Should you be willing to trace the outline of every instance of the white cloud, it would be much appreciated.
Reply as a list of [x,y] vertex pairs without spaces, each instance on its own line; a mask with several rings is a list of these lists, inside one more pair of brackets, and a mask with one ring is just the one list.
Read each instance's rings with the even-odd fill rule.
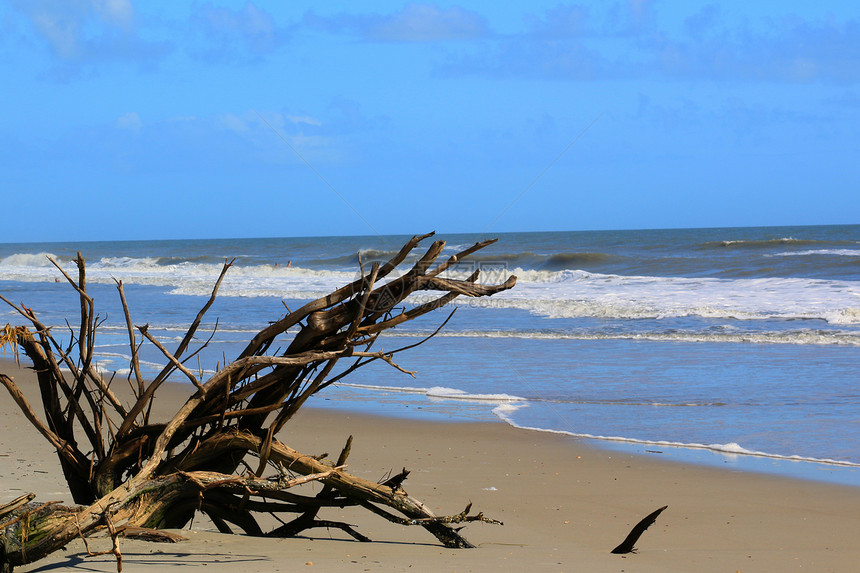
[[309,12],[305,17],[306,24],[323,28],[336,33],[351,33],[374,41],[389,42],[429,42],[472,39],[490,35],[486,19],[478,13],[457,7],[443,9],[434,4],[422,3],[410,3],[398,12],[386,15],[376,14],[352,14],[344,13],[329,17],[321,17]]
[[130,0],[92,0],[93,7],[102,19],[114,25],[123,27],[131,25],[134,16],[134,8]]
[[191,50],[194,56],[200,59],[214,61],[253,59],[272,52],[288,40],[288,31],[279,27],[271,14],[248,2],[243,8],[235,10],[225,7],[215,6],[210,3],[194,6],[190,21],[192,34],[196,36],[199,45]]
[[631,78],[657,78],[693,81],[796,83],[827,82],[849,85],[860,83],[860,18],[819,20],[774,16],[737,24],[717,7],[709,6],[688,15],[677,14],[681,25],[674,29],[670,22],[659,20],[654,0],[628,0],[612,4],[603,14],[575,6],[560,6],[527,18],[528,32],[494,37],[440,65],[441,74],[454,76],[474,74],[508,77],[539,77],[574,81]]
[[46,7],[40,8],[35,5],[29,15],[36,30],[41,33],[60,57],[66,59],[76,56],[78,52],[78,41],[80,20],[78,16],[70,11],[60,12],[49,11]]
[[146,67],[164,57],[171,49],[170,43],[162,41],[148,41],[139,36],[134,20],[135,10],[130,0],[12,0],[14,6],[29,19],[36,36],[45,42],[55,57],[57,66],[53,71],[65,80],[85,70],[108,62],[135,61]]
[[408,4],[402,11],[382,20],[373,27],[372,34],[378,40],[420,42],[474,38],[483,35],[487,29],[484,19],[477,14],[456,7],[445,10],[430,4]]
[[323,136],[311,135],[307,135],[301,132],[288,137],[294,147],[298,148],[321,147],[328,147],[331,143],[331,138]]
[[116,27],[128,29],[135,13],[129,0],[70,0],[66,2],[53,2],[45,0],[33,0],[26,2],[17,2],[18,7],[28,15],[37,31],[47,40],[61,58],[70,59],[77,57],[84,51],[84,44],[89,36],[95,31],[102,34]]
[[226,114],[219,117],[219,121],[222,126],[232,131],[239,133],[249,132],[249,126],[246,121],[233,114]]
[[565,6],[559,5],[546,11],[543,17],[535,15],[526,15],[525,20],[528,24],[532,34],[550,38],[557,38],[581,36],[590,31],[591,25],[589,8],[581,6]]
[[139,131],[143,124],[138,113],[136,112],[130,112],[120,117],[116,121],[116,128],[123,129],[134,131]]
[[314,126],[322,126],[322,122],[314,118],[307,116],[293,116],[289,115],[285,117],[290,121],[295,124],[299,124],[301,123]]

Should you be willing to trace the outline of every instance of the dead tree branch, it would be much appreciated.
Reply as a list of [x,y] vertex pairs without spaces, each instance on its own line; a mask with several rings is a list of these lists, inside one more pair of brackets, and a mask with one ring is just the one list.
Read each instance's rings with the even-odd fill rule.
[[[418,342],[390,351],[370,350],[384,331],[433,311],[459,297],[486,297],[515,286],[515,276],[499,284],[479,284],[477,271],[463,280],[446,276],[463,258],[495,242],[482,241],[436,264],[446,244],[436,240],[403,275],[392,274],[429,234],[413,237],[388,262],[376,263],[356,280],[287,314],[259,331],[233,361],[222,366],[205,380],[184,364],[210,341],[190,347],[233,261],[225,262],[209,296],[175,349],[169,349],[142,325],[138,342],[121,280],[116,281],[131,350],[132,404],[126,409],[95,366],[95,341],[100,321],[87,290],[85,261],[79,253],[75,259],[76,278],[52,260],[79,299],[80,319],[77,330],[70,328],[70,342],[64,349],[32,310],[3,299],[30,324],[0,330],[0,343],[28,356],[36,372],[43,411],[40,416],[11,377],[0,373],[0,381],[29,421],[57,452],[76,507],[36,503],[28,495],[0,508],[0,564],[9,567],[38,560],[76,538],[108,530],[119,568],[123,564],[117,537],[130,531],[152,532],[156,529],[182,527],[197,511],[208,514],[222,532],[237,527],[251,535],[292,536],[316,527],[338,528],[359,541],[369,541],[351,525],[318,516],[327,507],[361,506],[392,522],[423,527],[447,547],[473,547],[452,525],[475,522],[499,523],[480,514],[471,514],[471,504],[458,514],[439,517],[404,490],[407,470],[382,483],[371,482],[344,471],[352,440],[351,436],[336,462],[296,452],[278,439],[279,432],[310,397],[366,364],[380,360],[405,373],[415,374],[396,362],[395,355],[430,340],[450,319],[453,312],[433,333]],[[149,421],[158,388],[177,371],[194,385],[194,390],[169,420]],[[138,356],[142,344],[152,344],[166,359],[162,369],[148,382],[143,376]],[[260,529],[257,514],[295,515],[267,533]],[[318,495],[304,495],[287,491],[316,480],[324,485]],[[442,295],[417,304],[408,297],[420,291],[439,291]],[[79,447],[75,431],[83,432],[93,449],[86,455]],[[335,369],[343,358],[355,360],[338,373]],[[285,348],[284,352],[268,353],[270,348]]]

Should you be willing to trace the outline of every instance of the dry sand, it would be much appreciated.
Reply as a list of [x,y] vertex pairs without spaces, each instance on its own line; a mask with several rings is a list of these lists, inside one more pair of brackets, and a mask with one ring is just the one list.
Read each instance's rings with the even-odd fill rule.
[[[332,510],[324,516],[353,523],[375,543],[357,543],[338,531],[314,530],[310,538],[272,540],[218,534],[200,519],[181,533],[191,540],[178,544],[155,544],[123,540],[124,572],[151,572],[174,568],[182,572],[355,571],[485,571],[712,572],[860,571],[860,489],[675,463],[652,456],[638,456],[592,449],[568,437],[515,429],[502,423],[435,423],[371,417],[335,411],[306,409],[295,418],[280,437],[291,446],[312,455],[328,451],[335,458],[349,433],[355,436],[349,471],[374,481],[404,465],[412,471],[405,488],[441,515],[460,512],[469,500],[486,515],[503,521],[505,525],[470,524],[463,532],[479,548],[470,550],[447,550],[423,529],[394,526],[363,510]],[[33,491],[39,501],[69,500],[54,453],[18,411],[3,388],[0,392],[0,503]],[[49,558],[15,571],[116,571],[112,556],[87,557],[78,541]],[[662,505],[670,506],[638,542],[639,553],[622,557],[610,553],[639,519]],[[0,371],[11,375],[33,397],[33,375],[2,362]],[[184,386],[166,388],[159,399],[177,409],[187,394]],[[109,549],[108,540],[95,540],[98,549]]]

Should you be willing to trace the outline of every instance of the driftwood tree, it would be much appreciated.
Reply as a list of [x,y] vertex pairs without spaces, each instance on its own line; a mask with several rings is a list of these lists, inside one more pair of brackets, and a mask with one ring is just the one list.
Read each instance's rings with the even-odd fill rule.
[[[415,345],[387,352],[373,350],[375,341],[386,330],[441,307],[458,296],[485,297],[514,286],[516,276],[496,285],[477,284],[478,271],[465,279],[446,278],[446,273],[464,258],[494,241],[481,242],[437,264],[445,243],[436,240],[409,270],[397,277],[394,271],[428,235],[413,237],[391,260],[363,270],[359,279],[278,319],[255,335],[238,357],[205,380],[185,365],[209,342],[195,342],[198,329],[233,261],[225,263],[208,299],[175,349],[169,350],[149,333],[148,325],[134,326],[120,281],[116,281],[131,346],[131,399],[123,401],[93,363],[95,337],[100,321],[87,290],[85,263],[79,252],[75,278],[54,263],[80,298],[80,323],[69,327],[69,339],[64,346],[32,309],[5,299],[30,325],[4,328],[2,340],[30,358],[36,371],[44,416],[39,415],[11,377],[0,373],[0,380],[30,422],[55,449],[75,505],[35,502],[31,494],[0,507],[0,569],[35,561],[66,545],[70,540],[108,529],[121,568],[117,536],[135,534],[157,539],[171,538],[158,530],[185,526],[196,512],[204,512],[223,533],[237,528],[253,536],[288,537],[314,527],[340,528],[359,541],[369,540],[349,525],[317,516],[323,507],[360,506],[394,523],[421,526],[449,548],[473,547],[450,524],[492,520],[466,510],[454,516],[437,516],[401,487],[407,471],[378,484],[349,474],[343,467],[350,450],[351,436],[336,462],[296,452],[278,439],[278,433],[311,396],[370,362],[383,361],[398,369],[394,355]],[[193,385],[192,394],[170,420],[150,419],[157,390],[172,374],[184,377]],[[152,344],[164,355],[165,367],[150,381],[142,377],[138,357],[141,344]],[[443,294],[423,304],[407,305],[403,301],[415,291],[439,291]],[[294,493],[293,487],[313,480],[325,484],[316,495]],[[264,513],[276,516],[281,525],[264,532],[259,519]],[[340,360],[350,360],[346,367],[333,371]]]

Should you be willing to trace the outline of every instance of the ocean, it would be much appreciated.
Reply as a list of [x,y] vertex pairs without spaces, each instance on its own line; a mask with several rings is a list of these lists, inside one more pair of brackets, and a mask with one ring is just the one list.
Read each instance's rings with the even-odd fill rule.
[[[416,372],[414,378],[383,364],[371,364],[317,395],[309,405],[394,416],[449,420],[502,421],[519,427],[570,434],[606,447],[733,467],[860,485],[860,225],[744,228],[460,234],[435,237],[448,241],[443,257],[485,238],[500,240],[463,263],[454,273],[482,270],[483,282],[501,282],[511,273],[518,277],[516,288],[485,299],[463,299],[385,334],[375,349],[397,349],[433,332],[455,308],[454,316],[436,337],[398,357],[399,365]],[[72,274],[76,250],[87,260],[88,285],[101,321],[96,351],[99,367],[124,379],[129,373],[128,339],[115,281],[122,279],[135,325],[150,324],[150,332],[168,346],[176,344],[210,293],[224,260],[236,258],[198,336],[202,344],[215,329],[215,336],[191,367],[210,372],[235,356],[253,334],[285,313],[358,277],[359,253],[364,264],[389,258],[410,237],[402,236],[335,237],[0,244],[0,293],[15,303],[23,302],[59,334],[76,322],[78,299],[48,260],[49,255]],[[147,344],[142,353],[144,369],[151,375],[161,367],[159,352]],[[22,318],[6,305],[0,311],[0,323],[23,324]],[[420,293],[407,301],[412,304],[428,299]]]

